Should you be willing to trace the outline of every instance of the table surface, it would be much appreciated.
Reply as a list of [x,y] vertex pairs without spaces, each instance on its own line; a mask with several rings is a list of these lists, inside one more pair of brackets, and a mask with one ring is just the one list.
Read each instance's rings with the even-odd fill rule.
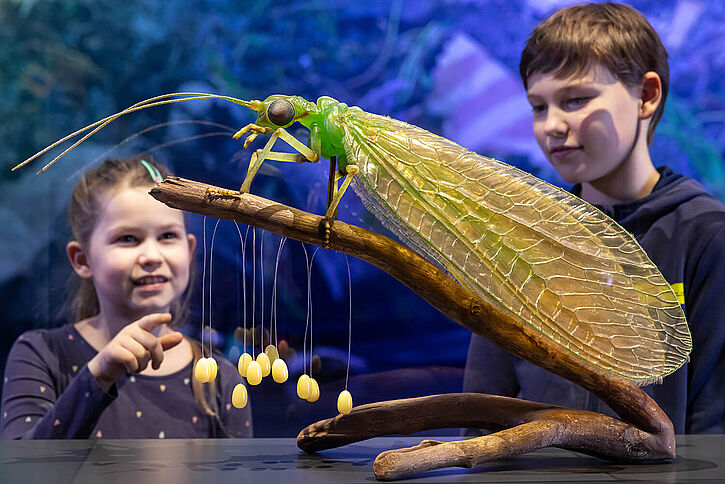
[[[219,484],[228,482],[241,483],[354,483],[375,482],[371,464],[381,451],[415,445],[421,441],[422,437],[383,437],[369,440],[316,454],[305,454],[296,447],[295,439],[246,439],[130,440],[0,441],[0,483],[124,483],[139,484],[154,482]],[[674,462],[666,464],[636,465],[613,464],[600,459],[560,449],[548,448],[513,458],[491,462],[472,469],[450,468],[433,471],[399,481],[404,483],[433,482],[580,482],[647,481],[660,483],[718,481],[725,481],[725,435],[684,435],[677,437],[678,456]],[[458,440],[453,437],[436,440]]]

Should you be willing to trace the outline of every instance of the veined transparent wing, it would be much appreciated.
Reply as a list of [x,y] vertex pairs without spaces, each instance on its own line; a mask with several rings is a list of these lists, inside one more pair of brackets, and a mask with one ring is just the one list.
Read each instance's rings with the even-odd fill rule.
[[566,350],[603,369],[640,384],[647,384],[675,371],[687,360],[691,347],[691,338],[684,314],[671,287],[633,237],[601,211],[571,194],[504,163],[478,155],[442,137],[400,121],[352,108],[338,120],[345,132],[343,142],[348,160],[360,167],[354,187],[369,207],[402,237],[444,266],[461,284],[488,300],[495,298],[523,324],[530,325]]

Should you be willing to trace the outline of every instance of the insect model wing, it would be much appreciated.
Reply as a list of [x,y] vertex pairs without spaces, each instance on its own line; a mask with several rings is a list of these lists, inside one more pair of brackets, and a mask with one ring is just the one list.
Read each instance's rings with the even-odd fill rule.
[[683,365],[691,349],[691,338],[682,310],[672,289],[633,237],[595,207],[562,190],[504,163],[477,155],[444,138],[403,122],[351,108],[339,121],[343,126],[347,159],[359,165],[356,190],[384,222],[445,266],[460,283],[488,301],[497,301],[522,323],[535,328],[554,342],[597,367],[642,385],[658,380]]

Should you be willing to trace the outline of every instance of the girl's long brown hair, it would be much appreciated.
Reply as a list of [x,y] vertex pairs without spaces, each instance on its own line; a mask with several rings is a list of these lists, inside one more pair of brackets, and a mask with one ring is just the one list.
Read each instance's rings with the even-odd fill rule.
[[[72,191],[69,215],[73,236],[83,247],[87,247],[93,230],[96,225],[102,207],[101,198],[114,191],[126,188],[147,187],[151,188],[155,183],[151,173],[142,161],[156,169],[163,178],[171,175],[171,171],[148,155],[123,158],[108,158],[97,168],[87,171]],[[198,341],[188,338],[192,348],[193,361],[190,379],[195,399],[204,413],[214,417],[223,431],[219,413],[216,384],[209,385],[208,396],[203,385],[194,378],[194,368],[201,355],[201,347]],[[79,282],[70,304],[72,320],[76,322],[97,315],[100,309],[95,287],[90,279],[75,278]],[[170,310],[173,317],[170,327],[177,328],[184,326],[188,320],[191,289],[196,271],[191,263],[189,282],[185,291],[181,297],[172,302]]]

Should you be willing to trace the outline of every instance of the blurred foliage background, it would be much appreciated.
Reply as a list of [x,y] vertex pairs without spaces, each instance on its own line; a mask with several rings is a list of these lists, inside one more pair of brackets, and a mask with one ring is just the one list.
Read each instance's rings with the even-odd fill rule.
[[[82,171],[106,158],[150,151],[180,176],[231,188],[241,183],[252,150],[264,145],[262,137],[246,151],[229,134],[255,119],[252,112],[222,101],[201,101],[145,110],[112,123],[41,176],[33,173],[52,157],[46,156],[20,172],[9,171],[14,165],[66,134],[148,97],[175,91],[217,92],[245,99],[263,99],[272,93],[297,94],[313,101],[322,94],[421,126],[479,152],[506,161],[554,183],[562,185],[537,148],[530,129],[530,112],[518,75],[519,53],[531,29],[554,9],[572,2],[523,0],[377,0],[338,2],[331,0],[215,1],[5,0],[0,3],[0,185],[0,292],[4,333],[0,341],[0,366],[16,337],[26,330],[66,323],[63,310],[71,273],[63,252],[70,235],[66,215],[69,193]],[[352,259],[352,348],[350,388],[356,403],[460,390],[469,334],[432,309],[416,295],[379,270]],[[719,198],[725,197],[725,3],[693,0],[631,1],[661,34],[670,54],[672,91],[652,149],[654,162],[698,179]],[[293,384],[264,383],[251,391],[257,436],[294,436],[306,423],[335,414],[334,401],[344,385],[348,335],[347,269],[342,255],[321,249],[312,264],[313,353],[323,396],[315,405],[296,400]],[[221,221],[215,244],[212,316],[216,347],[233,360],[242,348],[234,332],[244,322],[239,238],[233,224]],[[305,255],[299,243],[289,241],[279,259],[277,303],[279,336],[298,352],[289,361],[293,379],[301,372],[307,293]],[[256,179],[252,192],[322,214],[328,164],[297,166],[268,163]],[[269,328],[271,291],[279,237],[257,232],[257,264],[264,263],[265,306],[253,319]],[[387,233],[350,194],[341,208],[340,219]],[[196,280],[194,314],[188,332],[199,338],[201,277]],[[205,222],[208,245],[215,222],[190,214],[190,229],[201,238]],[[251,230],[247,240],[246,274],[251,273]],[[304,128],[292,132],[305,141]],[[247,300],[247,325],[253,320]],[[202,250],[196,254],[200,274]]]

